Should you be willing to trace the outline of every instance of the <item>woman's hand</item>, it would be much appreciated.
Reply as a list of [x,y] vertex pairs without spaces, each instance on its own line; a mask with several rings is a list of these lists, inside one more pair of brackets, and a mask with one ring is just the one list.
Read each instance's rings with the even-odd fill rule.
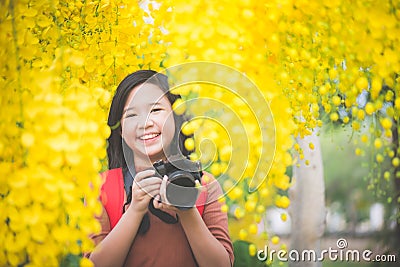
[[155,208],[165,211],[174,211],[178,214],[180,210],[174,206],[170,204],[166,196],[166,188],[169,182],[168,179],[169,178],[165,175],[162,180],[160,187],[159,193],[154,199],[154,200],[153,204]]
[[[160,209],[166,211],[173,211],[179,214],[186,211],[191,209],[183,209],[183,210],[176,207],[169,202],[166,196],[166,189],[169,182],[168,177],[165,175],[163,178],[160,188],[159,193],[154,199],[154,200],[153,204],[155,208]],[[201,188],[199,183],[196,179],[196,185],[199,189],[200,190],[204,190],[204,188]]]
[[138,172],[135,177],[132,186],[132,199],[131,204],[129,207],[130,210],[133,210],[141,214],[145,214],[147,212],[148,208],[149,201],[154,197],[160,194],[160,189],[162,181],[159,177],[155,177],[155,170],[143,170],[145,171]]

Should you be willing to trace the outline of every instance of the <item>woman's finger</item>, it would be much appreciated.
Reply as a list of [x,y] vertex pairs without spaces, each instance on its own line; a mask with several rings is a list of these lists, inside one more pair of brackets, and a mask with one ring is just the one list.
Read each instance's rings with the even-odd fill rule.
[[148,196],[152,198],[160,194],[160,192],[159,188],[155,188],[157,189],[154,189],[146,193]]
[[162,202],[167,204],[169,203],[166,197],[166,187],[168,182],[168,178],[165,174],[164,176],[160,187],[160,192],[161,200]]
[[148,194],[151,194],[149,193],[155,190],[158,190],[159,192],[160,186],[159,184],[149,184],[151,185],[142,186],[144,187],[140,186],[140,188],[141,190]]
[[153,185],[157,185],[159,188],[163,180],[159,179],[161,178],[155,177],[150,177],[137,182],[135,181],[141,188],[146,188],[148,186]]
[[146,192],[147,192],[155,187],[159,189],[162,181],[160,178],[156,177],[149,177],[151,178],[146,178],[138,182],[134,180],[135,187]]
[[138,186],[134,186],[132,189],[132,197],[135,198],[143,198],[147,193],[147,192],[143,190]]
[[155,196],[155,195],[159,194],[160,190],[160,185],[158,184],[151,184],[144,187],[138,186],[134,186],[132,192],[132,194],[136,196],[141,198],[146,195],[148,195],[151,197]]
[[160,194],[158,194],[154,197],[153,202],[153,206],[157,209],[161,209],[163,205],[162,204]]
[[151,169],[147,169],[149,170],[146,170],[139,172],[135,175],[134,181],[139,182],[144,179],[149,177],[154,176],[155,172],[155,170]]

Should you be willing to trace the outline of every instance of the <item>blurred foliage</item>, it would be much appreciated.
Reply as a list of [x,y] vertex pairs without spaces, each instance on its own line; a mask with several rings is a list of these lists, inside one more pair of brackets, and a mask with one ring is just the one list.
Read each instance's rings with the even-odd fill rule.
[[[365,121],[362,127],[364,131],[360,133],[355,133],[348,125],[338,124],[326,124],[320,131],[320,137],[324,170],[326,193],[326,205],[332,207],[332,204],[340,203],[338,211],[345,216],[347,221],[354,220],[358,222],[369,219],[370,206],[377,202],[384,204],[385,208],[385,222],[394,221],[393,212],[397,203],[387,201],[388,196],[394,195],[394,190],[392,181],[385,179],[377,181],[376,173],[380,171],[383,172],[390,168],[390,160],[386,159],[385,161],[378,165],[375,161],[373,149],[373,144],[360,142],[361,137],[356,135],[364,135],[369,126],[369,122]],[[365,153],[363,157],[355,155],[355,149],[362,149]],[[380,186],[379,190],[365,190],[375,183]]]
[[235,259],[233,267],[250,267],[248,266],[257,267],[261,267],[266,266],[266,263],[261,261],[257,259],[256,251],[250,251],[251,249],[251,243],[250,243],[246,241],[238,240],[233,243]]

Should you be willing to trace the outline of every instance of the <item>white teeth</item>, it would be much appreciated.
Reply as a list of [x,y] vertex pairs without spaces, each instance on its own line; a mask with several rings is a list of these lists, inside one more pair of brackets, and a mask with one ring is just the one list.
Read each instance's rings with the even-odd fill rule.
[[140,137],[139,139],[144,140],[150,139],[154,138],[160,134],[152,133],[154,134],[147,134]]

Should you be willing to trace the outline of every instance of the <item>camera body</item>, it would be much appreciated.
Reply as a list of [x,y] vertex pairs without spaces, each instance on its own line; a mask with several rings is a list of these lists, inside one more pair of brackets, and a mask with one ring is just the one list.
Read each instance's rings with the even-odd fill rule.
[[156,172],[156,174],[161,178],[167,175],[169,184],[168,182],[166,189],[166,196],[169,203],[180,209],[188,209],[194,206],[200,191],[196,187],[196,179],[201,185],[201,180],[203,173],[201,169],[201,163],[197,161],[192,161],[180,156],[171,156],[168,161],[160,160],[152,164]]

